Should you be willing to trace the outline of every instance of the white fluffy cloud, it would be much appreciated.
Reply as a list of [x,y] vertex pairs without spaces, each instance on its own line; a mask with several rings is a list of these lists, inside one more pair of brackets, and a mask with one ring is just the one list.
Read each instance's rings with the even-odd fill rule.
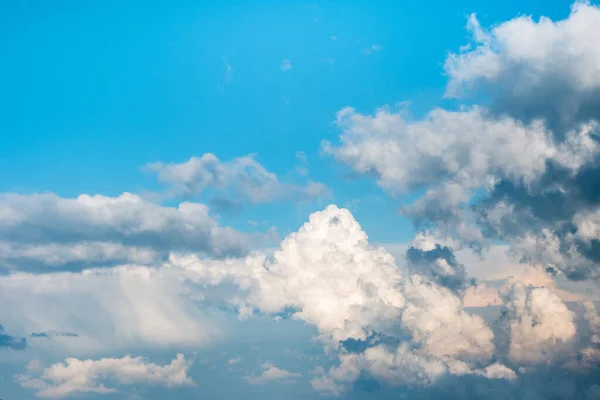
[[558,21],[543,17],[537,22],[527,16],[521,16],[500,24],[488,31],[482,28],[474,14],[470,17],[468,27],[473,34],[473,43],[461,53],[452,55],[447,59],[445,69],[449,76],[448,95],[459,96],[481,90],[492,99],[491,109],[528,121],[541,117],[555,129],[559,137],[578,123],[600,118],[600,43],[596,39],[600,34],[600,8],[583,1],[576,1],[568,18]]
[[281,369],[277,367],[271,363],[266,362],[261,365],[261,373],[257,376],[252,375],[243,377],[247,382],[252,385],[264,385],[273,382],[283,384],[293,384],[297,383],[296,378],[303,376],[299,373],[294,373]]
[[193,384],[192,380],[187,376],[188,369],[191,363],[184,358],[183,354],[179,354],[168,364],[163,366],[152,363],[141,357],[132,357],[128,355],[121,358],[104,358],[97,360],[81,360],[74,358],[68,358],[63,362],[55,364],[43,370],[39,376],[23,375],[18,377],[19,383],[24,387],[34,389],[37,396],[44,398],[60,398],[91,393],[100,394],[116,393],[118,389],[105,386],[103,381],[110,379],[121,385],[129,385],[146,384],[173,387]]
[[[340,365],[314,379],[313,384],[316,388],[329,388],[334,392],[340,392],[345,384],[357,378],[361,371],[383,375],[383,365],[389,364],[385,359],[399,360],[399,356],[385,356],[390,352],[402,352],[403,366],[417,372],[401,372],[399,366],[389,365],[389,380],[396,380],[395,384],[426,384],[445,373],[476,373],[475,365],[490,363],[494,353],[493,332],[480,317],[469,314],[464,310],[462,301],[453,291],[417,274],[404,277],[397,267],[394,258],[382,248],[373,247],[368,243],[366,235],[348,210],[330,206],[323,211],[312,214],[308,222],[299,231],[288,236],[270,259],[259,253],[251,255],[241,263],[231,260],[223,262],[206,262],[193,257],[171,257],[172,264],[188,271],[190,279],[210,286],[230,282],[236,283],[243,291],[232,302],[244,317],[256,311],[272,315],[289,311],[293,318],[300,319],[317,327],[327,349],[340,356]],[[367,344],[367,350],[359,354],[348,355],[345,348],[347,341]],[[371,342],[381,334],[402,337],[398,345]]]
[[233,203],[248,202],[252,204],[269,203],[285,200],[301,201],[325,196],[330,192],[323,184],[310,181],[302,185],[298,184],[281,182],[275,174],[267,170],[251,155],[236,158],[230,161],[222,161],[212,154],[208,153],[200,157],[193,157],[182,163],[167,163],[158,162],[145,165],[145,169],[155,172],[160,181],[171,186],[170,195],[180,196],[198,194],[210,189],[215,191],[217,200]]
[[510,359],[519,363],[537,363],[551,360],[575,339],[576,335],[575,316],[566,306],[559,297],[546,288],[542,287],[536,288],[517,283],[503,293],[506,313],[503,321],[508,331],[510,342],[508,355]]
[[271,261],[262,254],[253,254],[242,262],[205,262],[194,256],[172,257],[171,261],[177,265],[184,265],[195,275],[194,279],[212,284],[233,281],[248,293],[246,297],[237,299],[239,309],[246,314],[255,309],[265,313],[276,314],[290,309],[294,310],[293,317],[315,325],[321,333],[339,340],[351,338],[364,339],[369,333],[363,328],[369,326],[375,327],[399,316],[405,301],[400,289],[401,275],[394,263],[394,258],[381,248],[373,248],[367,241],[367,236],[348,210],[330,206],[323,211],[312,214],[308,223],[282,241],[280,250],[275,251]]
[[[348,107],[338,112],[336,122],[341,130],[338,145],[325,142],[324,149],[337,159],[361,173],[375,173],[380,186],[392,194],[398,194],[420,187],[436,186],[443,182],[449,195],[443,195],[455,207],[457,202],[463,202],[465,195],[460,191],[483,187],[495,178],[505,178],[532,184],[544,173],[548,159],[575,170],[598,149],[587,128],[573,134],[572,141],[565,144],[554,144],[550,134],[540,122],[526,125],[507,117],[498,119],[489,118],[484,109],[476,107],[467,110],[454,112],[438,109],[430,112],[423,120],[411,121],[401,113],[382,108],[372,115],[363,115]],[[451,184],[460,184],[459,188]]]

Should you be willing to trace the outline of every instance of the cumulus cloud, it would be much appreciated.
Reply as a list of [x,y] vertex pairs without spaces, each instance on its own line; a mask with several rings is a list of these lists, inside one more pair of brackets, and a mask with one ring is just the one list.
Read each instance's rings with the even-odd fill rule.
[[[472,287],[463,267],[449,248],[437,245],[424,237],[414,242],[406,258],[412,265],[403,274],[392,256],[383,249],[370,245],[366,235],[348,210],[330,206],[324,210],[313,214],[305,225],[282,241],[281,247],[270,256],[255,252],[243,260],[207,261],[188,256],[171,258],[172,268],[182,268],[190,280],[207,287],[233,282],[241,289],[230,302],[244,319],[256,313],[300,319],[316,327],[326,353],[338,360],[330,369],[318,368],[310,384],[321,394],[340,395],[365,376],[393,387],[402,387],[414,393],[443,393],[447,384],[452,392],[462,385],[484,393],[513,393],[520,383],[544,392],[539,382],[576,372],[574,386],[568,393],[576,398],[589,389],[592,374],[596,373],[593,335],[584,335],[575,323],[586,315],[590,327],[596,324],[595,312],[590,308],[576,315],[549,287],[529,286],[518,283],[509,284],[496,299],[504,309],[492,326],[480,316],[466,310],[464,297]],[[529,281],[539,284],[546,282],[533,277]],[[250,376],[255,383],[261,376]],[[520,398],[528,398],[527,390]]]
[[508,331],[509,339],[508,357],[518,363],[537,363],[550,360],[563,350],[576,336],[575,316],[560,299],[547,288],[526,286],[520,282],[506,289],[503,294],[504,302],[504,313],[502,317],[502,322]]
[[518,259],[547,268],[574,280],[599,279],[598,211],[600,207],[600,155],[598,143],[598,106],[600,74],[595,63],[600,48],[594,40],[600,16],[600,9],[587,3],[577,2],[566,20],[555,22],[545,18],[536,23],[527,17],[520,17],[497,26],[488,32],[471,16],[469,23],[476,45],[448,58],[446,66],[450,79],[448,93],[478,94],[481,89],[491,101],[485,106],[466,106],[457,111],[435,109],[421,119],[411,119],[404,110],[394,111],[384,107],[369,116],[347,107],[338,112],[336,122],[341,131],[338,143],[323,143],[324,150],[359,173],[374,177],[383,189],[392,195],[425,192],[420,198],[399,210],[414,222],[416,228],[433,236],[439,241],[449,241],[481,251],[498,240],[510,243],[512,255]]
[[[280,248],[272,253],[254,252],[245,257],[220,260],[173,254],[161,268],[127,266],[84,271],[80,273],[16,274],[0,278],[0,319],[34,332],[45,330],[77,332],[78,337],[53,339],[70,352],[84,354],[139,345],[166,346],[194,346],[208,342],[218,334],[218,329],[207,318],[201,303],[206,300],[235,307],[242,319],[261,314],[301,320],[315,327],[326,354],[337,360],[331,368],[318,370],[310,384],[321,393],[339,395],[365,376],[391,387],[402,387],[414,391],[431,391],[457,379],[464,383],[496,388],[501,380],[506,390],[521,381],[523,373],[518,368],[523,365],[536,367],[550,360],[556,367],[582,374],[594,371],[595,353],[592,339],[583,340],[575,325],[576,317],[550,289],[516,285],[502,294],[506,309],[503,319],[491,327],[482,317],[465,310],[463,297],[467,286],[462,266],[450,249],[421,238],[413,243],[411,265],[404,273],[386,249],[371,245],[366,234],[348,210],[330,206],[311,215],[308,222],[281,242]],[[299,375],[265,363],[258,374],[246,375],[246,382],[253,384],[294,382]],[[595,310],[589,306],[584,313],[590,331],[597,326]],[[102,391],[101,383],[95,382],[91,387]],[[48,388],[56,386],[46,381]]]
[[[270,257],[255,253],[242,262],[206,262],[194,257],[172,257],[170,262],[188,271],[190,279],[205,285],[218,285],[227,282],[236,283],[242,291],[231,302],[245,318],[256,312],[273,315],[287,313],[293,318],[302,320],[316,327],[327,351],[339,355],[340,365],[314,378],[313,386],[334,392],[341,392],[346,384],[355,381],[362,372],[378,375],[392,374],[385,378],[399,385],[425,385],[446,374],[476,374],[480,365],[491,365],[494,352],[493,333],[481,317],[466,312],[461,299],[454,291],[436,282],[430,271],[433,267],[423,268],[423,276],[418,269],[404,277],[393,257],[383,249],[369,245],[367,236],[348,210],[330,206],[323,211],[312,214],[305,225],[282,241],[281,248]],[[440,259],[453,261],[452,255],[439,247]],[[429,260],[424,257],[417,262],[422,265],[439,260],[436,256]],[[402,372],[405,367],[414,372]],[[394,366],[401,361],[403,366]]]
[[329,191],[326,186],[320,183],[309,181],[304,184],[286,183],[279,180],[277,175],[267,170],[251,155],[236,158],[229,161],[222,161],[212,154],[208,153],[200,157],[193,157],[182,163],[167,163],[159,162],[147,164],[145,169],[156,173],[159,180],[165,184],[170,185],[169,196],[187,196],[202,193],[208,190],[214,191],[215,198],[222,199],[238,204],[242,202],[247,202],[253,204],[270,203],[287,200],[302,201],[326,196]]
[[303,376],[299,373],[292,373],[288,371],[278,368],[271,363],[266,362],[261,365],[261,371],[260,375],[256,376],[252,375],[243,377],[247,382],[252,385],[264,385],[273,382],[283,384],[293,384],[297,383],[296,378]]
[[121,385],[138,385],[143,384],[173,387],[194,384],[187,374],[191,362],[186,360],[183,354],[179,354],[169,364],[162,366],[151,362],[141,357],[132,357],[128,355],[121,358],[104,358],[97,360],[81,360],[74,358],[69,358],[64,361],[53,365],[45,369],[38,375],[21,375],[16,377],[18,381],[23,387],[33,389],[38,397],[47,398],[60,398],[91,393],[98,394],[109,394],[118,392],[117,388],[107,387],[104,382],[108,380],[113,380]]
[[127,193],[114,197],[82,195],[73,199],[60,197],[50,193],[33,195],[5,194],[0,195],[0,261],[6,268],[32,270],[43,268],[76,268],[132,262],[144,264],[161,261],[170,251],[188,251],[199,252],[214,257],[234,256],[244,254],[252,243],[253,238],[228,227],[221,227],[216,220],[209,216],[208,208],[203,204],[188,202],[181,203],[176,207],[165,207],[145,201],[138,195]]
[[232,281],[248,292],[248,296],[236,300],[241,311],[250,314],[255,310],[271,314],[277,314],[290,309],[294,310],[293,317],[315,325],[321,333],[339,340],[351,338],[366,338],[365,326],[377,326],[380,314],[396,319],[405,301],[400,291],[401,275],[394,263],[394,258],[383,249],[371,247],[367,241],[367,236],[348,210],[330,206],[323,211],[314,213],[305,225],[282,241],[280,249],[275,251],[270,259],[260,252],[246,258],[243,263],[235,262],[206,262],[194,256],[172,257],[170,262],[188,268],[195,280],[212,284]]
[[472,43],[461,53],[451,55],[446,62],[445,69],[450,79],[447,94],[451,96],[461,96],[476,93],[483,93],[489,97],[491,109],[495,112],[512,116],[526,122],[541,118],[552,128],[557,137],[561,137],[576,125],[600,118],[600,43],[594,39],[600,35],[600,8],[579,0],[573,5],[569,17],[558,22],[542,16],[537,22],[528,16],[521,16],[499,24],[489,31],[481,27],[475,15],[470,16],[468,26],[473,35]]

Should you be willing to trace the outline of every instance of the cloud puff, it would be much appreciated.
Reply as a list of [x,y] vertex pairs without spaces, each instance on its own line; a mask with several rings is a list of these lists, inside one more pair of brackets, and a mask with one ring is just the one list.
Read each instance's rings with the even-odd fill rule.
[[323,184],[310,181],[303,185],[281,182],[275,174],[266,170],[252,155],[236,158],[230,161],[222,161],[212,154],[208,153],[200,157],[193,157],[182,163],[166,163],[159,162],[147,164],[144,168],[155,173],[160,181],[171,186],[169,195],[173,196],[192,195],[202,193],[210,189],[214,191],[216,199],[224,199],[232,203],[248,202],[252,204],[271,203],[281,201],[301,201],[326,196],[329,191]]
[[292,64],[290,60],[288,59],[284,59],[282,62],[281,66],[281,70],[284,71],[284,72],[289,70],[292,69]]
[[302,375],[298,373],[292,373],[282,369],[278,368],[271,363],[266,362],[261,365],[261,374],[257,376],[252,375],[243,377],[247,382],[252,385],[264,385],[269,383],[274,382],[282,384],[294,384],[298,381],[294,378],[300,378]]
[[250,245],[252,238],[230,228],[219,226],[216,220],[210,217],[206,206],[198,203],[184,202],[175,207],[166,207],[151,203],[134,194],[126,193],[116,197],[82,195],[74,199],[63,198],[53,194],[22,195],[14,194],[0,194],[0,261],[5,267],[31,270],[46,267],[64,267],[79,268],[92,265],[108,265],[126,262],[150,263],[158,261],[171,251],[193,251],[216,257],[243,255]]
[[81,360],[74,358],[69,358],[64,361],[53,365],[43,370],[39,376],[23,375],[17,377],[18,382],[24,387],[34,389],[37,396],[45,398],[61,398],[70,396],[94,393],[99,394],[109,394],[117,392],[117,389],[105,386],[104,381],[113,380],[122,385],[134,385],[145,384],[172,387],[194,384],[192,380],[187,376],[188,369],[191,363],[184,358],[183,354],[179,354],[168,364],[163,366],[152,363],[141,357],[132,357],[128,355],[121,358],[104,358],[97,360]]
[[473,35],[473,42],[461,53],[450,55],[446,61],[445,69],[450,79],[448,86],[448,95],[455,96],[482,92],[489,97],[493,111],[514,117],[526,122],[541,118],[552,128],[558,138],[579,124],[600,118],[600,43],[594,39],[600,35],[600,8],[579,0],[573,6],[568,18],[556,22],[544,17],[537,22],[527,16],[521,16],[500,24],[488,31],[482,28],[474,15],[470,16],[468,27]]

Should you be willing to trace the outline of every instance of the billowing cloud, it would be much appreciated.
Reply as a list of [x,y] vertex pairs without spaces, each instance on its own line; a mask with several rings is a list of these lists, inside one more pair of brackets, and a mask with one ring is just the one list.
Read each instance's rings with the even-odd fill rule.
[[131,262],[143,264],[155,263],[165,259],[168,253],[174,251],[190,251],[202,253],[214,257],[235,256],[244,254],[251,245],[253,238],[228,227],[221,227],[216,220],[209,216],[208,208],[204,204],[185,202],[175,207],[167,207],[151,203],[134,194],[126,193],[116,197],[82,195],[73,199],[60,197],[53,194],[24,195],[14,194],[0,194],[0,261],[4,267],[25,270],[34,270],[46,267],[78,269],[96,265],[112,265]]
[[600,155],[598,143],[598,100],[600,92],[600,72],[596,66],[600,48],[594,40],[600,16],[600,8],[578,1],[567,20],[555,22],[543,17],[538,23],[524,16],[504,23],[487,32],[471,16],[469,25],[478,46],[449,57],[446,67],[450,77],[449,92],[456,93],[459,88],[469,95],[483,89],[491,102],[485,106],[464,106],[458,111],[435,109],[421,119],[410,119],[405,112],[381,108],[371,115],[358,113],[350,107],[338,112],[336,122],[341,131],[338,143],[324,143],[324,149],[338,160],[361,174],[374,176],[380,186],[392,195],[420,192],[426,193],[412,203],[401,208],[401,212],[412,220],[418,229],[446,242],[450,241],[480,251],[498,240],[509,243],[516,258],[577,280],[600,278],[598,242],[600,199]]
[[132,357],[128,355],[121,358],[104,358],[97,360],[81,360],[74,358],[69,358],[64,361],[53,365],[43,370],[39,376],[25,375],[18,376],[17,379],[23,387],[33,389],[38,397],[47,398],[61,398],[92,393],[97,394],[109,394],[118,392],[117,388],[105,387],[105,381],[112,380],[121,385],[138,385],[142,384],[172,387],[194,384],[187,374],[191,362],[186,360],[183,354],[179,354],[168,364],[163,366],[152,363],[141,357]]
[[508,288],[503,293],[505,310],[501,320],[508,332],[509,340],[508,358],[519,363],[539,363],[545,361],[549,361],[563,350],[567,350],[570,342],[576,338],[575,314],[567,308],[560,298],[546,288],[526,286],[520,282]]
[[471,44],[461,53],[451,55],[446,62],[445,69],[450,79],[447,94],[451,96],[460,96],[483,93],[489,98],[491,108],[494,112],[511,116],[526,122],[542,118],[559,138],[579,124],[600,119],[600,43],[594,39],[600,35],[600,8],[579,0],[573,6],[568,18],[558,21],[543,17],[536,21],[527,16],[521,16],[500,24],[488,31],[481,27],[475,15],[470,16],[468,27],[474,36]]
[[323,197],[329,193],[328,187],[320,183],[309,181],[304,184],[298,184],[280,181],[277,175],[267,170],[251,155],[236,158],[229,161],[222,161],[210,152],[199,157],[193,157],[182,163],[167,163],[159,162],[147,164],[144,169],[157,173],[158,180],[170,186],[169,196],[188,196],[202,193],[209,190],[214,191],[214,198],[237,204],[244,203],[258,204],[263,203],[272,203],[280,201],[300,201]]
[[[577,390],[587,390],[586,374],[595,373],[597,314],[592,304],[574,314],[550,289],[516,284],[503,292],[504,317],[492,325],[464,308],[467,285],[463,268],[449,248],[432,244],[424,237],[414,242],[408,260],[414,264],[403,272],[394,259],[385,249],[371,245],[366,234],[348,210],[330,206],[311,215],[308,222],[281,242],[280,248],[272,253],[254,252],[245,257],[220,260],[173,254],[163,266],[154,268],[130,266],[89,270],[80,273],[14,274],[0,278],[0,319],[13,326],[36,332],[43,330],[77,332],[77,337],[52,339],[65,350],[84,354],[135,346],[198,346],[213,340],[220,330],[207,317],[203,302],[234,307],[243,319],[258,314],[303,320],[316,328],[325,353],[337,361],[331,367],[318,369],[310,382],[322,394],[340,395],[365,376],[389,387],[399,387],[416,392],[434,392],[450,382],[492,389],[512,390],[550,362],[558,372],[567,371],[582,377]],[[300,376],[270,364],[264,364],[260,373],[247,375],[245,379],[250,384],[290,383]],[[575,323],[584,319],[589,333],[585,335]],[[543,370],[546,377],[553,376],[552,370]],[[92,387],[101,388],[96,381]]]
[[261,372],[258,376],[250,375],[243,377],[249,384],[254,385],[264,385],[272,382],[276,383],[285,384],[293,384],[297,383],[296,378],[303,376],[299,373],[294,373],[278,368],[274,364],[266,362],[261,365]]
[[[340,365],[314,378],[313,385],[317,388],[329,387],[338,392],[347,384],[357,379],[360,373],[383,374],[380,358],[396,360],[401,357],[383,355],[402,351],[403,364],[415,372],[401,378],[391,374],[390,380],[397,378],[396,384],[424,385],[448,373],[478,373],[479,365],[491,364],[494,353],[493,333],[481,317],[465,312],[461,298],[451,290],[437,283],[430,273],[419,274],[418,268],[408,276],[403,276],[391,255],[383,249],[370,245],[364,232],[348,210],[330,206],[323,211],[312,214],[308,223],[282,241],[281,248],[268,258],[261,254],[253,254],[243,261],[207,262],[194,257],[171,257],[171,263],[188,271],[190,279],[203,285],[216,285],[232,282],[238,285],[242,291],[231,302],[245,318],[256,312],[273,315],[285,314],[316,326],[327,351],[340,355]],[[451,253],[439,255],[441,259],[453,260]],[[393,365],[387,365],[390,371],[400,369]],[[428,261],[418,260],[422,265]]]

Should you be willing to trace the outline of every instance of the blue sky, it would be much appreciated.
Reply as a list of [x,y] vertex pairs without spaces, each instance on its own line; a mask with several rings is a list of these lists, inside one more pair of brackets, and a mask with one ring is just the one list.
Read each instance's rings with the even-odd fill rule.
[[[282,2],[278,1],[8,1],[0,4],[0,331],[0,399],[70,398],[145,399],[313,399],[325,394],[344,399],[414,398],[519,399],[536,392],[544,400],[563,384],[563,367],[576,369],[559,398],[599,399],[600,318],[594,308],[600,300],[600,194],[600,146],[594,136],[600,125],[600,44],[594,38],[600,24],[600,7],[563,0]],[[453,84],[468,93],[453,96]],[[129,375],[134,362],[143,372]],[[187,360],[177,368],[177,353]]]
[[[486,26],[523,14],[558,18],[568,16],[570,2],[562,1],[444,2],[343,2],[292,3],[239,1],[224,5],[217,2],[68,2],[48,4],[37,2],[7,2],[2,6],[0,51],[4,54],[0,74],[3,144],[0,150],[0,168],[6,172],[0,182],[0,190],[7,192],[53,192],[69,198],[83,193],[112,195],[156,187],[155,179],[139,171],[141,166],[151,161],[180,162],[210,152],[225,160],[254,153],[267,169],[283,176],[294,167],[296,151],[304,152],[310,164],[310,179],[327,184],[335,195],[330,201],[343,206],[359,198],[363,204],[371,198],[375,207],[357,207],[355,212],[374,240],[387,242],[406,241],[412,234],[409,222],[395,212],[402,199],[385,198],[372,182],[348,179],[349,173],[319,153],[321,139],[334,139],[338,132],[332,123],[338,110],[349,105],[363,112],[406,101],[415,117],[438,105],[451,103],[442,99],[446,82],[442,66],[447,54],[465,44],[468,34],[464,28],[468,14],[476,12]],[[232,225],[247,230],[246,220],[267,220],[285,233],[296,229],[319,204],[308,204],[296,211],[290,206],[248,209],[233,218],[223,217]],[[292,69],[281,71],[282,60],[290,59]],[[364,53],[374,45],[382,49]]]

